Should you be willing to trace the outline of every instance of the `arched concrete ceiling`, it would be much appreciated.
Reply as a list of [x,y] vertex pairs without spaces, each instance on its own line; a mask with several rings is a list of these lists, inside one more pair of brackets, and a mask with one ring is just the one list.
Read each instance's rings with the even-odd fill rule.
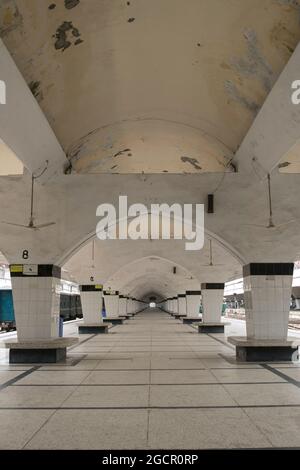
[[[205,216],[205,232],[212,235],[242,263],[258,261],[292,261],[299,258],[300,240],[299,175],[278,172],[278,164],[296,144],[300,134],[300,108],[290,102],[291,81],[300,76],[299,17],[300,5],[298,0],[236,0],[220,1],[176,0],[152,1],[90,0],[50,2],[35,0],[1,0],[0,5],[0,35],[22,74],[18,72],[4,45],[0,42],[0,65],[10,78],[9,85],[20,93],[11,95],[6,106],[0,108],[0,137],[14,152],[29,170],[41,170],[49,158],[49,166],[36,188],[35,218],[38,223],[56,221],[54,225],[36,232],[0,223],[0,248],[10,262],[22,262],[22,249],[29,249],[29,262],[64,264],[94,234],[97,221],[96,208],[103,201],[117,206],[120,193],[128,195],[129,203],[206,203],[207,194],[215,193],[215,212]],[[170,259],[193,272],[201,253],[189,254],[174,242],[169,245],[151,241],[151,249],[141,248],[145,242],[124,243],[119,251],[113,241],[108,250],[114,265],[105,264],[109,269],[105,279],[132,260],[127,252],[136,253],[137,259],[152,254]],[[24,177],[1,177],[0,194],[1,220],[27,224],[30,205],[30,175],[25,171]],[[271,171],[275,229],[268,229],[268,202],[266,174]],[[76,171],[88,174],[63,174],[66,159],[63,150],[67,153]],[[122,174],[100,174],[103,170]],[[236,172],[230,162],[233,153]],[[23,76],[33,92],[23,82]]]
[[106,288],[110,287],[114,290],[118,290],[126,295],[137,296],[141,298],[151,289],[159,292],[162,297],[166,297],[170,295],[176,295],[179,293],[185,293],[186,290],[199,290],[200,286],[199,281],[191,272],[169,260],[155,256],[148,256],[148,257],[137,260],[124,266],[111,276],[106,282],[104,286]]
[[[88,282],[92,275],[96,282],[102,283],[114,289],[121,290],[122,286],[129,284],[135,285],[142,276],[149,275],[161,281],[166,280],[170,283],[182,282],[192,289],[195,281],[199,288],[199,282],[210,282],[225,281],[241,275],[241,264],[229,253],[222,247],[213,241],[213,262],[214,266],[210,266],[209,240],[207,237],[204,247],[201,251],[194,252],[185,250],[183,241],[179,240],[109,240],[103,241],[95,240],[93,249],[93,242],[88,243],[75,254],[63,267],[77,279],[79,283]],[[177,274],[173,275],[173,267],[176,267]]]
[[[10,262],[23,262],[22,255],[23,249],[28,249],[30,254],[29,261],[33,263],[53,262],[62,265],[87,241],[88,237],[94,235],[97,222],[96,209],[101,202],[109,202],[117,207],[119,194],[128,194],[128,203],[140,202],[145,204],[165,202],[171,205],[175,202],[188,203],[205,203],[207,194],[219,186],[215,196],[215,214],[205,214],[205,228],[208,237],[211,232],[232,254],[236,249],[236,256],[242,263],[258,261],[293,261],[299,258],[300,249],[299,234],[300,226],[299,185],[296,175],[286,175],[274,174],[272,180],[274,221],[280,226],[272,230],[266,228],[268,221],[267,188],[265,180],[261,181],[253,171],[252,178],[244,174],[228,174],[224,180],[220,175],[149,175],[145,177],[138,175],[100,175],[62,176],[54,183],[36,187],[36,199],[34,212],[37,223],[55,221],[56,225],[38,231],[28,230],[1,223],[0,238],[0,248]],[[0,192],[1,212],[0,220],[27,224],[30,208],[30,176],[26,174],[22,177],[1,178]],[[157,250],[153,253],[177,261],[179,241],[173,243],[152,241],[149,253],[142,251],[138,257],[152,254],[151,249]],[[138,246],[142,246],[146,241],[127,241],[120,241],[124,251],[124,264],[130,261],[130,252],[134,253]],[[201,256],[201,252],[188,252],[181,248],[179,264],[185,265],[184,259],[191,259],[191,269],[193,272],[193,258]],[[107,242],[112,260],[117,263],[111,274],[118,269],[118,261],[114,259],[116,244],[115,240]],[[263,227],[252,226],[248,224],[259,224]],[[284,225],[280,224],[292,221]]]
[[272,87],[300,39],[299,18],[299,4],[297,0],[211,0],[207,1],[191,0],[101,0],[52,0],[0,0],[0,34],[23,76],[46,116],[75,171],[92,173],[107,172],[119,173],[150,172],[198,173],[231,170],[229,163],[232,156],[241,143]]

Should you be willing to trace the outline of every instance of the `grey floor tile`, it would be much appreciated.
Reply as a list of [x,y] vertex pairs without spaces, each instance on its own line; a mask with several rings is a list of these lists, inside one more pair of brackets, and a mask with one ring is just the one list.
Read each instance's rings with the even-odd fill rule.
[[87,376],[83,382],[85,384],[126,384],[149,384],[149,370],[118,370],[114,371],[108,370],[98,370],[92,372]]
[[286,405],[293,405],[297,404],[300,405],[300,389],[294,385],[287,383],[274,384],[270,383],[271,384],[261,384],[223,385],[237,403],[243,407],[250,406],[254,406],[275,405],[279,406]]
[[64,407],[73,407],[77,408],[92,407],[143,407],[148,405],[148,400],[149,388],[147,385],[129,386],[122,385],[116,386],[99,386],[97,385],[92,387],[88,386],[82,386],[77,388],[74,392],[64,403]]
[[300,448],[300,407],[277,407],[275,408],[245,408],[245,411],[252,421],[271,442],[274,447],[296,447]]
[[151,384],[182,384],[189,383],[193,384],[202,383],[216,383],[217,379],[207,370],[153,370],[151,373]]
[[160,448],[167,449],[203,449],[210,448],[214,449],[223,448],[241,448],[270,447],[270,443],[265,436],[240,409],[200,409],[196,410],[151,410],[149,422],[149,447],[156,449]]
[[150,392],[150,402],[151,406],[176,407],[201,406],[236,406],[235,402],[221,385],[168,385],[164,386],[160,385],[151,385]]
[[34,410],[34,412],[30,410],[0,410],[0,450],[18,449],[22,449],[23,447],[29,440],[41,427],[53,412],[52,410]]
[[66,370],[44,371],[35,371],[30,374],[17,382],[18,385],[29,385],[27,384],[36,385],[73,385],[79,384],[89,375],[90,371],[78,371],[74,370]]
[[51,387],[43,386],[10,386],[0,391],[0,407],[15,407],[19,408],[26,407],[32,408],[37,407],[59,407],[68,396],[75,390],[75,386],[55,386]]
[[14,379],[25,372],[24,370],[22,371],[21,369],[20,371],[16,370],[9,370],[1,371],[0,369],[0,385],[2,385],[7,382],[13,379]]
[[49,421],[33,438],[26,447],[28,449],[133,449],[146,448],[147,444],[147,427],[148,413],[144,410],[61,410],[56,412]]
[[240,369],[214,369],[213,372],[214,376],[218,379],[219,382],[226,383],[236,382],[237,383],[244,383],[267,382],[284,382],[286,381],[270,371],[263,369]]

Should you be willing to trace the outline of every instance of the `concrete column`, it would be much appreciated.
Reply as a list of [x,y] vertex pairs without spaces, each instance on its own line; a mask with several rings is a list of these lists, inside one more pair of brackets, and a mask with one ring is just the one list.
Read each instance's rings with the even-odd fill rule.
[[45,339],[58,338],[59,334],[60,289],[61,270],[58,266],[50,265],[27,265],[10,265],[13,300],[18,340]]
[[103,325],[102,310],[103,301],[102,294],[102,284],[86,284],[80,286],[80,294],[82,307],[83,319],[83,325],[80,325],[78,328],[79,333],[91,334],[102,333],[108,333],[108,325]]
[[129,311],[127,309],[127,297],[122,295],[119,295],[119,316],[126,316]]
[[235,337],[230,337],[229,341],[236,346],[237,357],[242,360],[250,361],[263,360],[269,361],[292,360],[298,356],[298,344],[292,339],[287,339],[289,313],[293,274],[293,263],[252,263],[243,267],[246,322],[247,338]]
[[186,316],[187,311],[186,304],[186,295],[184,294],[179,294],[178,297],[178,313],[183,316]]
[[105,322],[118,323],[122,323],[123,321],[119,316],[119,291],[103,291],[103,296],[105,304],[106,316],[105,320],[104,318],[103,320],[105,324]]
[[300,299],[298,298],[295,299],[296,309],[299,310],[300,310]]
[[222,307],[223,303],[224,289],[224,283],[205,283],[201,284],[202,302],[203,310],[202,319],[202,323],[198,326],[199,332],[206,333],[212,332],[217,333],[223,333],[225,324],[221,322]]
[[186,291],[186,313],[188,318],[193,319],[195,320],[193,321],[199,321],[200,319],[199,309],[200,307],[200,300],[201,292],[200,290],[198,291]]
[[135,313],[134,310],[134,303],[132,298],[129,298],[127,301],[127,309],[128,313]]
[[37,265],[27,264],[10,265],[14,310],[17,329],[17,336],[18,340],[17,344],[8,341],[5,346],[10,349],[10,363],[56,362],[66,357],[66,347],[79,341],[71,338],[59,338],[60,288],[61,271],[60,267],[50,264],[41,264]]
[[140,311],[141,309],[141,305],[142,305],[140,301],[135,298],[133,299],[134,301],[134,312],[132,313],[136,313]]
[[102,285],[80,285],[80,294],[82,307],[83,319],[84,324],[92,324],[99,325],[103,323],[102,312],[103,299],[102,298]]

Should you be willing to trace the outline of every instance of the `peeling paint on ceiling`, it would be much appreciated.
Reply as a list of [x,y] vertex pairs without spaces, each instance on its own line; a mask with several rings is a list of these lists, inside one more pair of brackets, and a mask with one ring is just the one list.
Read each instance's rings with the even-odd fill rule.
[[[217,0],[204,1],[190,0],[188,8],[186,0],[164,0],[164,9],[159,0],[133,2],[121,0],[66,0],[59,2],[43,2],[36,0],[1,0],[0,5],[0,34],[41,107],[60,142],[72,162],[75,171],[100,173],[113,171],[112,156],[125,148],[130,148],[132,156],[123,155],[117,171],[153,173],[220,172],[241,143],[274,83],[283,69],[300,39],[300,3],[296,0],[250,0],[221,2]],[[154,131],[152,126],[146,131],[115,128],[113,123],[132,121],[141,119],[150,120],[162,123]],[[163,122],[177,122],[180,134],[177,139],[172,138]],[[198,129],[198,146],[189,132],[189,128]],[[188,161],[182,161],[182,156],[198,160]],[[111,143],[111,150],[102,146]],[[102,130],[110,127],[109,133]]]

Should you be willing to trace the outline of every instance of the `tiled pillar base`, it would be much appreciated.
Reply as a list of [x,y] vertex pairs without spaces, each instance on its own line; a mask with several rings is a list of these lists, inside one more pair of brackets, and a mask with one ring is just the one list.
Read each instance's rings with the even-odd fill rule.
[[123,324],[124,320],[124,319],[117,317],[112,317],[108,318],[103,318],[103,323],[108,324],[106,323],[110,323],[114,325],[121,324]]
[[48,339],[20,341],[10,340],[5,341],[5,347],[9,349],[9,362],[13,364],[20,363],[26,364],[45,363],[55,363],[64,360],[66,357],[66,348],[70,346],[74,345],[78,342],[78,338],[70,337],[64,337],[62,338]]
[[173,314],[173,317],[176,319],[181,319],[185,317],[186,317],[186,315],[178,313],[174,313],[176,314]]
[[98,325],[90,325],[84,324],[86,325],[80,325],[78,328],[78,333],[81,334],[107,334],[108,332],[109,325],[107,321],[106,324]]
[[236,347],[236,356],[238,361],[245,362],[265,362],[298,361],[299,357],[298,347],[300,342],[300,339],[296,338],[287,338],[287,340],[253,340],[242,337],[228,337],[228,342]]
[[56,363],[66,359],[66,348],[59,348],[55,349],[10,349],[9,354],[9,364],[17,364],[21,363],[23,364],[46,363]]
[[183,316],[182,320],[184,324],[191,324],[196,322],[200,322],[202,321],[200,316],[194,317],[186,317],[188,316],[184,317]]
[[224,328],[225,324],[223,323],[203,323],[198,325],[198,333],[224,333]]
[[265,362],[295,361],[299,359],[298,347],[295,348],[291,347],[273,347],[269,346],[265,347],[252,347],[236,346],[236,356],[239,361],[246,362]]

